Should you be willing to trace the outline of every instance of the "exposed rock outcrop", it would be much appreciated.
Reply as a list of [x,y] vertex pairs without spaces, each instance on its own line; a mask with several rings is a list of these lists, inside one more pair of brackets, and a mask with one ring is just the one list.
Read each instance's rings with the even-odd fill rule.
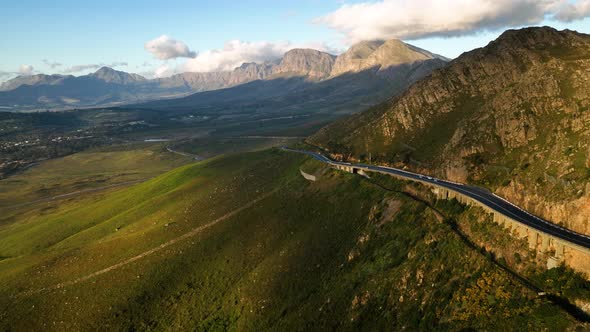
[[327,53],[309,49],[294,49],[286,52],[279,65],[272,69],[273,74],[291,74],[308,76],[313,79],[322,79],[328,77],[332,71],[332,68],[336,57]]
[[561,31],[546,27],[509,30],[485,47],[464,54],[445,67],[409,88],[405,93],[369,111],[326,127],[309,140],[339,153],[361,159],[371,153],[373,160],[410,167],[420,171],[459,181],[486,186],[534,213],[583,233],[590,234],[590,170],[589,166],[590,116],[590,36],[567,30]]
[[399,40],[394,39],[386,41],[366,41],[355,44],[348,50],[336,58],[331,75],[336,76],[349,72],[357,72],[370,69],[372,68],[385,75],[390,68],[403,65],[409,65],[431,59],[438,59],[446,62],[447,59],[403,42]]

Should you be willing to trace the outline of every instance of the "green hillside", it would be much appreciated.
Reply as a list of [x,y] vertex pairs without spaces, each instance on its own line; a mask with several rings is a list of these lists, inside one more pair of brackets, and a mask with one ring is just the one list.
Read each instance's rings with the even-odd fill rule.
[[0,211],[5,207],[48,197],[84,190],[146,179],[157,175],[192,161],[192,158],[168,152],[163,144],[136,143],[123,145],[91,149],[64,157],[46,160],[6,179],[0,179]]
[[[513,330],[573,328],[580,324],[546,298],[538,295],[498,268],[484,255],[468,246],[437,213],[425,204],[399,192],[406,185],[389,179],[375,179],[394,191],[383,189],[360,177],[329,170],[299,155],[273,150],[227,156],[181,167],[141,184],[117,191],[102,199],[92,198],[63,202],[58,209],[35,218],[18,220],[0,227],[0,330],[66,330],[89,329],[114,330],[288,330],[363,329],[456,330],[469,327],[495,330],[508,327]],[[469,212],[451,203],[436,206],[447,215],[459,216]],[[307,182],[299,174],[300,167],[318,174],[319,182]]]

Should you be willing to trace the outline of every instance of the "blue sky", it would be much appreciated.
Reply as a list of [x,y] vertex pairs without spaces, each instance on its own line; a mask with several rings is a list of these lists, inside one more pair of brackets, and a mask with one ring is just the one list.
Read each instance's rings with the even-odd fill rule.
[[[496,37],[506,28],[530,25],[550,25],[560,29],[567,28],[590,33],[590,20],[585,18],[590,10],[587,0],[543,0],[556,4],[552,7],[537,8],[541,1],[521,0],[472,0],[469,7],[464,0],[439,1],[426,0],[338,1],[334,0],[228,1],[195,1],[157,0],[127,1],[17,0],[3,5],[0,13],[1,49],[0,81],[15,75],[20,71],[24,73],[57,73],[70,72],[77,75],[95,71],[98,65],[118,65],[117,69],[151,75],[158,71],[162,75],[188,70],[207,70],[224,69],[240,61],[261,60],[274,57],[291,47],[313,47],[336,52],[361,39],[401,37],[413,44],[448,57],[454,57],[475,47],[483,46]],[[148,52],[145,43],[162,36],[199,54],[193,59],[181,55],[159,60],[157,51]],[[226,41],[240,40],[232,45],[229,51],[207,51],[223,49]],[[505,2],[503,7],[489,6],[489,2]],[[170,43],[156,47],[169,47]],[[523,5],[505,9],[516,4]],[[87,68],[76,72],[77,68]]]

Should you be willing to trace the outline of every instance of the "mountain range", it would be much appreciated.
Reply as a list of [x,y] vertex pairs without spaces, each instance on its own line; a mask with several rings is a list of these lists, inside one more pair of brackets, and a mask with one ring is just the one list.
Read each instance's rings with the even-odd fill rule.
[[245,63],[231,71],[194,73],[190,72],[179,74],[164,78],[148,79],[140,75],[127,73],[104,67],[94,73],[78,77],[70,75],[45,75],[19,76],[0,85],[0,106],[17,109],[38,108],[57,108],[108,105],[127,103],[133,103],[150,100],[183,96],[193,93],[227,88],[250,82],[290,78],[301,78],[308,83],[317,83],[336,78],[343,75],[370,70],[375,72],[375,80],[385,79],[403,87],[415,79],[400,76],[400,67],[405,66],[420,73],[412,75],[419,76],[430,73],[430,68],[437,68],[443,65],[448,59],[396,40],[363,42],[352,46],[349,50],[338,56],[311,49],[294,49],[289,51],[280,59],[263,63]]
[[[8,81],[0,95],[0,104],[19,105],[14,109],[75,108],[64,112],[0,112],[0,182],[0,330],[209,330],[265,331],[269,330],[544,331],[584,331],[590,329],[590,256],[577,239],[590,234],[590,35],[544,27],[505,31],[499,38],[452,61],[397,40],[360,42],[338,56],[310,49],[293,49],[274,62],[245,63],[229,72],[186,73],[156,80],[107,68],[85,76],[36,75]],[[311,150],[342,162],[331,164]]]
[[308,140],[312,143],[349,158],[360,160],[371,158],[374,162],[395,164],[456,181],[488,187],[525,209],[581,233],[590,234],[590,185],[588,181],[590,177],[590,99],[587,88],[590,77],[590,35],[567,30],[559,31],[548,27],[509,30],[485,47],[466,53],[399,95],[367,111],[328,125]]

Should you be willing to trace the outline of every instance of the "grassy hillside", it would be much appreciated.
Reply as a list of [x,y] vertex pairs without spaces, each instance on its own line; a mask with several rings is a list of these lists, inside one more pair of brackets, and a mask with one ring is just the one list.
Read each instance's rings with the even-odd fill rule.
[[[114,192],[105,198],[66,202],[56,211],[0,227],[0,330],[144,329],[161,330],[237,330],[382,329],[395,330],[483,328],[495,330],[508,327],[514,330],[575,327],[578,323],[560,309],[499,270],[477,250],[472,250],[426,205],[400,193],[383,189],[358,177],[325,169],[299,155],[273,150],[217,158],[181,167],[141,184]],[[300,167],[322,174],[317,182],[307,182],[299,174]],[[403,184],[388,179],[387,186],[402,190]],[[442,207],[449,213],[463,213],[451,207]]]
[[135,180],[145,179],[174,168],[191,161],[192,159],[168,152],[162,144],[140,144],[116,146],[90,150],[60,158],[45,161],[18,174],[5,179],[0,180],[0,207],[49,196],[62,194],[78,190],[104,186]]

